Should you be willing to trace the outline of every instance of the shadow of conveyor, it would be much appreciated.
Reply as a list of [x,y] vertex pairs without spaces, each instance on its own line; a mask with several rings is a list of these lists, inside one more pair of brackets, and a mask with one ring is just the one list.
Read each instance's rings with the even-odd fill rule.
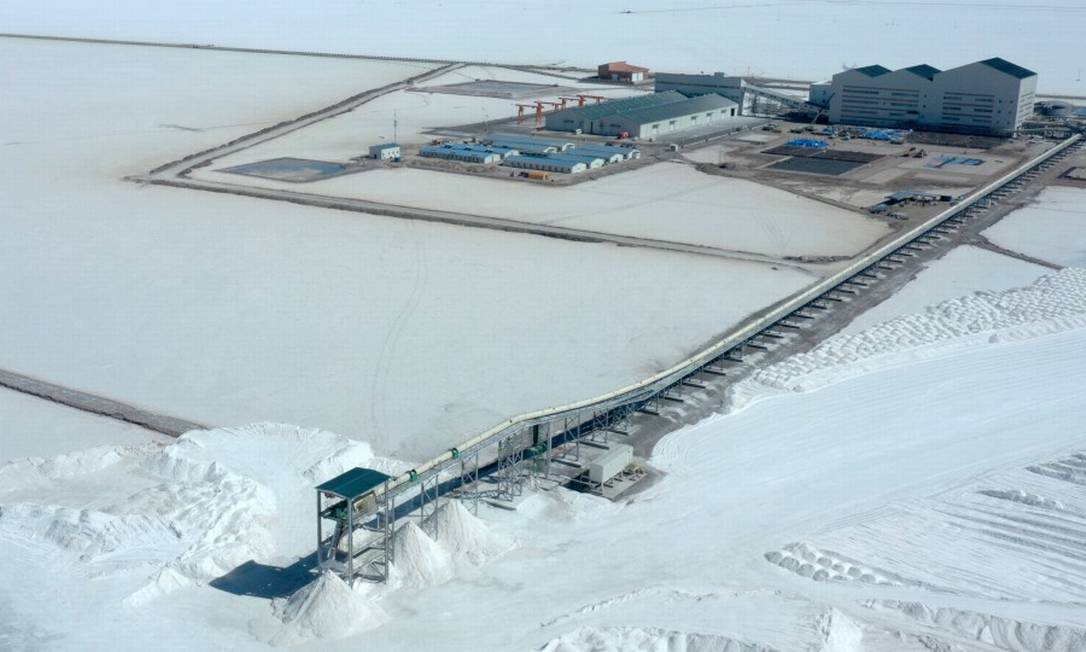
[[217,589],[231,594],[269,599],[288,597],[314,579],[314,572],[317,565],[317,555],[313,553],[286,567],[280,567],[263,564],[250,560],[233,569],[227,574],[213,580],[208,584]]

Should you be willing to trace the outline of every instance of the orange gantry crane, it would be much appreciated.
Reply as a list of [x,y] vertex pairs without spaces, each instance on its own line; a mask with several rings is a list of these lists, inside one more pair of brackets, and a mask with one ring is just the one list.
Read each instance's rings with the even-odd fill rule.
[[542,122],[542,105],[537,103],[535,104],[523,104],[517,103],[517,123],[520,124],[523,120],[525,109],[534,109],[537,124]]
[[537,100],[534,104],[516,104],[517,108],[517,123],[520,124],[523,120],[526,109],[534,109],[534,113],[537,127],[543,126],[544,122],[543,114],[545,104],[554,108],[554,110],[561,110],[565,108],[565,102],[554,102]]
[[584,107],[589,99],[594,99],[597,104],[602,102],[605,98],[604,96],[588,95],[578,94],[573,97],[558,97],[560,98],[563,109],[567,103],[576,101],[578,107]]

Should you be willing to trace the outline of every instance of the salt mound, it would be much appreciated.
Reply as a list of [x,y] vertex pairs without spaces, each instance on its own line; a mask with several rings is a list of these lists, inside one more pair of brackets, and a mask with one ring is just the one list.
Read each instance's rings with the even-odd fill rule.
[[154,575],[147,583],[124,599],[123,603],[130,607],[139,607],[155,600],[160,597],[188,587],[194,584],[193,580],[172,567],[167,566]]
[[615,627],[602,627],[586,626],[548,642],[539,652],[654,652],[665,650],[700,652],[773,652],[773,648],[716,635],[684,632],[657,628]]
[[392,582],[397,585],[416,588],[440,584],[450,579],[454,574],[450,554],[413,522],[409,522],[396,532],[393,548]]
[[363,595],[353,590],[334,573],[324,571],[317,580],[300,589],[284,601],[278,601],[275,605],[276,614],[287,626],[272,638],[272,644],[292,644],[314,638],[341,639],[379,626],[388,621],[387,614]]
[[877,611],[889,611],[903,614],[923,625],[949,631],[960,637],[976,641],[1000,649],[1015,652],[1075,652],[1086,649],[1086,630],[1064,625],[1053,625],[1034,623],[948,607],[936,607],[920,602],[905,602],[886,600],[872,600],[863,605]]
[[503,552],[504,547],[481,520],[469,512],[459,500],[450,500],[438,510],[434,517],[434,524],[437,540],[452,556],[455,561],[466,561],[474,565],[480,565],[487,559]]
[[901,316],[854,334],[833,336],[809,352],[791,356],[785,360],[755,373],[750,380],[739,384],[751,385],[735,392],[733,402],[737,407],[749,401],[759,388],[806,391],[875,370],[935,357],[973,345],[1017,341],[1065,331],[1086,326],[1086,269],[1066,268],[1055,274],[1042,277],[1030,286],[998,292],[980,292],[930,306],[922,312]]
[[0,466],[0,536],[37,545],[47,542],[83,563],[75,570],[97,575],[115,571],[129,573],[142,567],[149,578],[125,603],[135,606],[180,588],[213,580],[250,560],[263,561],[275,556],[307,554],[312,548],[312,485],[355,466],[393,468],[396,462],[376,459],[368,445],[325,431],[268,423],[242,427],[189,432],[167,446],[101,447],[46,459],[27,459]]
[[821,652],[863,652],[863,631],[860,625],[836,609],[832,609],[827,613],[819,621],[819,631],[826,637],[821,647]]

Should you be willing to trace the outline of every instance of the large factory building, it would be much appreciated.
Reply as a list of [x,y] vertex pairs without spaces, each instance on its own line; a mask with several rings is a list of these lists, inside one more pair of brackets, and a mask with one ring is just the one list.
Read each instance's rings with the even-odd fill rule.
[[714,123],[735,116],[737,104],[729,99],[713,94],[689,98],[679,92],[671,91],[611,101],[599,104],[553,112],[546,117],[546,128],[550,130],[647,139]]
[[830,83],[812,85],[810,98],[813,103],[828,102],[830,122],[891,127],[913,127],[936,130],[999,135],[1012,135],[1032,112],[1037,80],[1036,73],[1000,58],[993,58],[945,71],[924,64],[893,71],[878,64],[849,70],[834,75]]

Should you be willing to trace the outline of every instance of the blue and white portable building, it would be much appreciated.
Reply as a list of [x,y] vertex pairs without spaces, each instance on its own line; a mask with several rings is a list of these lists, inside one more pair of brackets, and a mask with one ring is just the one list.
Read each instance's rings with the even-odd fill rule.
[[369,156],[374,159],[383,160],[399,159],[401,155],[401,149],[399,145],[395,143],[381,143],[369,147]]
[[485,164],[492,164],[502,161],[502,154],[489,148],[480,146],[459,144],[442,144],[444,145],[427,146],[420,149],[420,155],[424,157],[458,161],[470,163]]
[[527,134],[489,133],[484,140],[497,144],[504,144],[513,143],[521,146],[521,149],[535,150],[543,152],[552,152],[565,151],[574,148],[576,143],[552,139],[538,137]]
[[583,161],[588,169],[594,169],[602,167],[607,161],[602,157],[590,153],[582,152],[580,148],[576,148],[567,151],[548,155],[548,158],[566,159]]
[[571,174],[583,172],[588,168],[584,161],[559,157],[551,155],[545,156],[535,156],[517,155],[506,158],[502,165],[517,168]]
[[570,151],[571,153],[584,154],[600,157],[608,164],[618,163],[629,158],[628,153],[631,148],[623,148],[608,146],[594,145],[591,144],[587,145],[582,145]]

